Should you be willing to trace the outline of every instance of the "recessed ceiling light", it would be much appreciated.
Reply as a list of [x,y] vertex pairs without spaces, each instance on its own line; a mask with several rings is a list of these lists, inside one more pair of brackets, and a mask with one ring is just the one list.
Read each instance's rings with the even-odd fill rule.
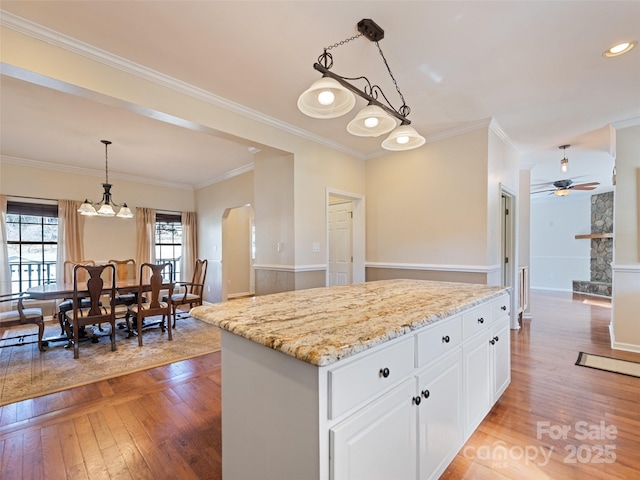
[[622,42],[611,46],[608,50],[603,53],[603,56],[608,57],[614,57],[622,55],[628,52],[634,48],[637,43],[636,41],[629,41],[627,42]]

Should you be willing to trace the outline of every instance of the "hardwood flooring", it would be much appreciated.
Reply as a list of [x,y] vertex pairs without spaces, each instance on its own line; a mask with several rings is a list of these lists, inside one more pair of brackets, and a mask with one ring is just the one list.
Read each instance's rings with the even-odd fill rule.
[[[569,294],[533,291],[531,299],[532,320],[524,320],[522,329],[511,332],[512,358],[512,383],[442,476],[447,479],[631,479],[640,476],[640,379],[573,365],[580,351],[640,361],[640,354],[610,350],[608,328],[611,310],[603,306],[586,304]],[[171,365],[129,375],[6,406],[0,408],[0,476],[3,480],[48,478],[89,479],[221,479],[220,354],[215,353]]]

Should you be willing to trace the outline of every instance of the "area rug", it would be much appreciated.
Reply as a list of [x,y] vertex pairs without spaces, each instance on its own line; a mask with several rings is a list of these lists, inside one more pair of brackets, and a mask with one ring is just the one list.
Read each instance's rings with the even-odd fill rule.
[[[220,350],[220,332],[218,328],[199,320],[189,317],[178,320],[177,328],[173,330],[173,341],[168,341],[166,332],[162,333],[158,327],[143,332],[143,347],[139,347],[137,337],[126,338],[126,331],[118,329],[116,336],[116,351],[112,352],[109,336],[100,336],[98,344],[83,340],[79,345],[79,358],[74,360],[73,349],[64,348],[65,342],[50,343],[45,352],[39,352],[36,341],[37,335],[25,336],[23,344],[0,349],[0,406],[135,372],[160,366],[214,352]],[[22,334],[32,334],[38,331],[32,326],[25,329],[19,328],[8,329],[3,332],[1,345],[12,345],[21,340],[15,338]],[[60,336],[60,328],[57,322],[46,325],[44,338]],[[105,325],[100,335],[108,334],[109,325]],[[12,336],[14,340],[5,340]]]
[[640,362],[636,362],[591,354],[580,352],[577,360],[576,365],[622,374],[636,377],[640,377]]

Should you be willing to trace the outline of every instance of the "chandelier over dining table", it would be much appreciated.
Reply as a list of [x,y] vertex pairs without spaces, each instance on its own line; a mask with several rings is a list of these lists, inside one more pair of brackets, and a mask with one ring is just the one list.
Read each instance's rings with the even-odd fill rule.
[[[102,183],[103,191],[102,199],[98,202],[94,202],[86,199],[77,211],[80,214],[88,216],[116,216],[122,218],[132,218],[134,215],[126,203],[118,204],[113,201],[111,191],[112,184],[109,183],[108,172],[108,146],[113,143],[108,140],[100,140],[105,146],[105,183]],[[117,213],[115,209],[119,209]]]
[[[325,48],[313,67],[323,75],[299,96],[297,104],[300,111],[310,117],[326,119],[339,117],[351,111],[356,103],[354,94],[364,99],[368,104],[347,124],[347,131],[355,136],[374,137],[389,134],[382,144],[382,148],[393,151],[410,150],[421,146],[427,141],[410,125],[411,121],[407,118],[411,110],[406,103],[379,44],[384,37],[384,32],[372,19],[362,19],[357,26],[359,34]],[[371,83],[367,77],[345,77],[332,72],[333,58],[329,50],[347,43],[363,36],[375,43],[403,104],[396,110],[378,85]],[[363,90],[357,87],[351,82],[364,82]]]

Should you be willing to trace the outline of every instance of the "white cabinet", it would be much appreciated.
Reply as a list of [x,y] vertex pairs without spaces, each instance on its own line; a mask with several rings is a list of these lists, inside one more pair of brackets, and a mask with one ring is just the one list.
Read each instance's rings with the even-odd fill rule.
[[439,477],[455,456],[463,442],[462,401],[462,370],[461,353],[458,348],[454,353],[436,362],[427,369],[421,372],[418,377],[418,386],[421,402],[417,409],[418,413],[419,479],[425,480]]
[[332,447],[332,466],[331,477],[335,480],[349,479],[354,480],[387,480],[391,479],[404,480],[415,480],[417,466],[415,441],[418,410],[413,401],[416,389],[415,379],[410,378],[387,394],[330,430],[330,440]]
[[461,352],[458,348],[454,352],[438,360],[419,372],[416,377],[405,380],[402,384],[331,429],[330,436],[333,480],[350,480],[427,479],[438,478],[455,456],[462,442],[462,375]]
[[464,397],[464,417],[465,427],[464,437],[466,441],[481,422],[489,411],[493,402],[493,393],[491,371],[490,353],[491,353],[489,340],[490,330],[487,324],[481,332],[463,345]]
[[492,391],[492,404],[496,402],[509,385],[511,377],[510,360],[510,321],[508,315],[496,321],[492,328],[490,346],[491,355]]
[[222,399],[223,479],[230,480],[257,478],[264,480],[302,479],[329,480],[427,480],[439,477],[508,385],[510,381],[509,295],[503,295],[329,365],[319,367],[222,330]]
[[465,341],[462,348],[463,352],[462,358],[464,377],[464,439],[467,440],[484,418],[494,404],[510,383],[510,341],[509,296],[505,295],[490,303],[471,310],[463,315],[463,324],[465,335]]

